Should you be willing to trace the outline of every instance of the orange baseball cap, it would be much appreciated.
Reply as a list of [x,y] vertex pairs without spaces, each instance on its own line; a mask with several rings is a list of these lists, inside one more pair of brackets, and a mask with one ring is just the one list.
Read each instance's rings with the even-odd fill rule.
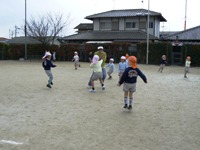
[[136,67],[137,69],[137,58],[135,56],[131,56],[128,58],[130,66],[135,69]]

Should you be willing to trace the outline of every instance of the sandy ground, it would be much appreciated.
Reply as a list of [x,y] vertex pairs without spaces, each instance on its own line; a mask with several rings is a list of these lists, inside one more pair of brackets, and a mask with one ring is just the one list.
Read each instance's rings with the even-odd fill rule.
[[148,78],[148,84],[146,84],[138,77],[137,90],[134,96],[134,104],[133,111],[123,110],[123,96],[122,87],[116,86],[118,80],[117,71],[113,74],[113,79],[105,81],[106,90],[102,92],[99,82],[96,82],[96,93],[89,93],[87,87],[87,83],[92,71],[89,67],[89,63],[82,63],[79,69],[74,71],[73,62],[56,62],[57,68],[53,69],[54,79],[54,84],[52,89],[46,88],[47,77],[42,67],[40,62],[4,61],[0,61],[0,149],[3,150],[129,150],[200,150],[200,68],[191,68],[191,73],[188,79],[183,79],[183,67],[166,67],[163,73],[158,73],[158,66],[150,65],[139,65],[139,67]]

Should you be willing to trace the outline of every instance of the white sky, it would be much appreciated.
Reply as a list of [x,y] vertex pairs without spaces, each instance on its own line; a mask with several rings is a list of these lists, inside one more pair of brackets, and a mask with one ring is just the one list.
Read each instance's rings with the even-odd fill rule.
[[[67,30],[63,32],[60,36],[65,36],[70,35],[75,33],[74,27],[81,23],[91,23],[91,21],[83,18],[87,16],[97,13],[108,11],[115,9],[136,9],[141,8],[148,9],[148,0],[144,0],[144,3],[141,2],[142,0],[27,0],[27,22],[31,16],[36,17],[47,14],[49,12],[57,14],[59,13],[65,16],[70,15],[71,20],[71,24],[67,28]],[[186,0],[150,0],[150,10],[158,12],[162,14],[167,21],[166,23],[161,23],[161,31],[180,31],[184,29],[185,11],[185,4]],[[0,18],[0,37],[4,37],[8,38],[10,37],[9,30],[14,32],[15,28],[15,25],[21,28],[24,26],[25,14],[25,0],[0,0],[0,11],[1,9]],[[187,0],[187,29],[200,25],[200,20],[199,18],[200,10],[199,6],[200,2],[199,0]],[[17,36],[23,36],[23,31],[19,29]]]

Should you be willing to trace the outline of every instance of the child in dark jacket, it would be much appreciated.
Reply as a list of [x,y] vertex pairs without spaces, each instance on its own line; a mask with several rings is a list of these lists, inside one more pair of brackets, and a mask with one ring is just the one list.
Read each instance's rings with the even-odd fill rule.
[[[122,77],[119,82],[118,85],[119,87],[122,83],[123,84],[124,98],[124,108],[132,109],[133,98],[133,94],[136,90],[136,86],[137,78],[138,75],[142,78],[145,83],[147,83],[147,79],[146,77],[138,67],[137,69],[137,58],[134,56],[130,56],[128,59],[129,67],[127,68],[126,69],[123,74]],[[128,103],[128,95],[129,97],[129,106]]]
[[44,58],[43,56],[44,61],[43,61],[42,65],[46,73],[49,78],[48,83],[46,86],[49,88],[51,88],[51,85],[53,85],[53,81],[52,83],[53,79],[53,75],[51,71],[51,67],[56,67],[56,65],[54,65],[51,61],[51,53],[50,52],[46,52]]
[[160,66],[158,72],[159,70],[162,74],[164,68],[166,65],[167,64],[166,55],[162,55],[160,62]]

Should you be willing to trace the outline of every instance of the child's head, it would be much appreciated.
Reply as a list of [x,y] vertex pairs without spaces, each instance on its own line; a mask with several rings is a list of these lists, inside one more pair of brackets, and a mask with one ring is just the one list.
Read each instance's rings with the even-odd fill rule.
[[121,62],[125,62],[126,58],[125,56],[121,56],[121,59],[120,57]]
[[51,59],[51,53],[50,52],[46,52],[44,56],[41,58],[45,59],[47,58]]
[[114,59],[112,58],[110,58],[109,62],[112,63],[114,62]]
[[99,60],[99,56],[98,55],[94,55],[92,61],[92,63],[97,64]]
[[130,66],[135,69],[136,67],[137,69],[137,58],[134,56],[130,56],[128,60]]
[[190,58],[192,57],[188,56],[187,55],[186,60],[190,61],[192,59]]
[[100,46],[98,47],[99,53],[102,53],[104,48],[102,47],[104,46]]
[[129,54],[127,54],[125,56],[127,60],[129,58]]
[[78,55],[78,54],[75,50],[74,55]]
[[161,59],[162,58],[164,60],[166,60],[166,55],[162,55]]

